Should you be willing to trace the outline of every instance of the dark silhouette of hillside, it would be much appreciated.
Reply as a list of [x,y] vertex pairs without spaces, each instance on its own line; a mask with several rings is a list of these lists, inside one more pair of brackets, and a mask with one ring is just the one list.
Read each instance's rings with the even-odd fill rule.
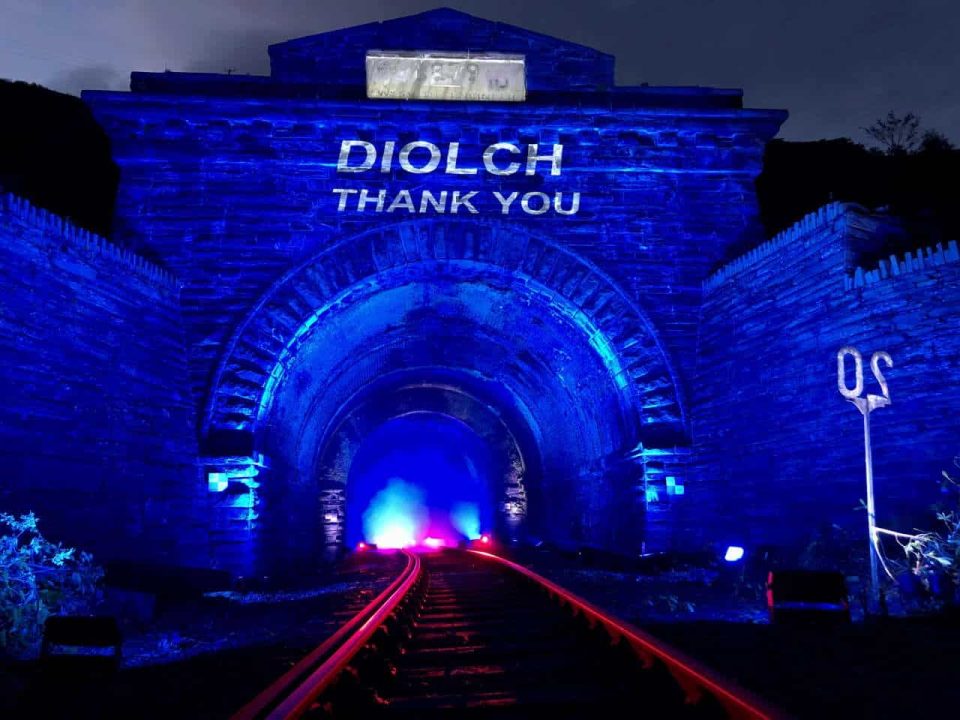
[[0,188],[30,200],[33,204],[68,218],[79,226],[109,237],[119,172],[112,160],[108,138],[80,98],[56,92],[37,85],[0,80]]
[[810,142],[771,141],[766,149],[763,171],[756,183],[762,221],[768,236],[772,236],[822,205],[832,201],[856,202],[869,208],[886,207],[891,214],[904,218],[910,228],[909,236],[903,240],[912,250],[920,239],[925,244],[960,238],[960,151],[944,143],[925,143],[918,152],[883,154],[843,138]]

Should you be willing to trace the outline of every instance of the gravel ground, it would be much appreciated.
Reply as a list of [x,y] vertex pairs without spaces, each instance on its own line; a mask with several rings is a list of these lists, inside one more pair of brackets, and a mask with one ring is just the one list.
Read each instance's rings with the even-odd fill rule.
[[99,718],[227,718],[334,631],[344,620],[358,610],[398,574],[403,565],[402,555],[372,554],[354,557],[319,583],[243,593],[215,593],[165,608],[153,620],[139,627],[131,624],[124,628],[123,665],[113,678],[105,679],[48,676],[34,663],[19,663],[0,672],[0,717]]
[[[759,584],[736,582],[720,568],[689,568],[649,574],[584,565],[575,557],[527,553],[515,558],[612,613],[645,629],[798,718],[870,717],[896,719],[954,717],[960,704],[960,623],[941,617],[897,617],[836,627],[787,627],[769,624]],[[0,671],[0,717],[107,718],[226,718],[304,655],[395,576],[402,566],[402,556],[372,554],[354,559],[321,582],[242,593],[212,593],[196,601],[169,606],[146,625],[125,629],[123,669],[111,680],[96,682],[71,678],[49,679],[29,662]]]
[[864,620],[858,608],[852,606],[854,621],[846,625],[794,627],[770,624],[759,585],[752,588],[728,580],[721,570],[689,569],[650,575],[583,567],[573,559],[520,554],[519,560],[597,605],[642,628],[796,718],[859,718],[908,720],[958,716],[960,709],[960,623],[955,616],[899,616]]

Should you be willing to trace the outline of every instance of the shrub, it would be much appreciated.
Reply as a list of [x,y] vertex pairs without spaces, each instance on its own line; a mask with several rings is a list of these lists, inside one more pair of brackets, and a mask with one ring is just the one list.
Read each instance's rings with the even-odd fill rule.
[[43,624],[48,616],[59,614],[81,614],[90,612],[100,598],[98,584],[104,571],[94,563],[90,554],[50,542],[38,531],[36,515],[29,513],[18,517],[0,512],[0,620],[0,654],[16,657],[35,653],[41,638]]
[[[912,537],[903,547],[907,562],[903,572],[908,576],[897,578],[901,587],[912,587],[918,589],[936,606],[956,604],[960,587],[960,483],[944,471],[941,491],[954,496],[949,508],[939,507],[936,516],[942,526],[942,531],[922,532]],[[960,458],[954,461],[960,468]]]
[[928,532],[917,535],[905,545],[904,550],[911,564],[911,569],[935,599],[952,602],[960,576],[960,515],[956,512],[940,512],[936,515],[944,527],[944,532]]

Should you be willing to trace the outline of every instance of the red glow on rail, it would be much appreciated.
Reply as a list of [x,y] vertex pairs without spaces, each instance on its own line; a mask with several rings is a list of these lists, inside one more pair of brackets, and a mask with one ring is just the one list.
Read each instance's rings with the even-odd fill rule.
[[232,720],[258,720],[262,718],[292,718],[304,715],[317,697],[363,646],[404,597],[421,574],[420,559],[408,551],[404,550],[407,561],[404,571],[361,611],[233,716]]
[[775,720],[782,717],[778,712],[766,707],[765,703],[741,688],[719,678],[699,663],[641,630],[611,617],[594,605],[527,568],[490,552],[471,550],[475,554],[488,558],[513,569],[547,589],[564,603],[579,610],[605,627],[612,637],[621,637],[627,640],[641,657],[652,663],[654,658],[660,659],[691,701],[695,702],[704,688],[716,697],[732,720]]

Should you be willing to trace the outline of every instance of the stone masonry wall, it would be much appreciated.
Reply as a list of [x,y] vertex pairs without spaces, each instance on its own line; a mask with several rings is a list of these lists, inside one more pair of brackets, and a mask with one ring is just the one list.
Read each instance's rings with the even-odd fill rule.
[[[376,212],[373,203],[361,213],[352,205],[340,213],[334,188],[385,190],[389,199],[401,190],[478,191],[478,214],[444,215],[467,230],[479,223],[511,226],[543,235],[572,249],[611,275],[650,317],[685,384],[693,371],[701,281],[730,245],[759,230],[752,183],[760,168],[765,134],[774,132],[769,117],[744,111],[700,113],[599,109],[526,107],[510,109],[471,106],[468,117],[463,108],[426,104],[265,101],[87,92],[85,98],[111,138],[115,158],[122,172],[116,224],[119,240],[160,261],[184,282],[182,302],[191,362],[191,383],[199,408],[205,404],[215,367],[236,327],[270,287],[291,267],[344,240],[387,223],[430,220],[434,215]],[[459,140],[462,164],[476,166],[485,146],[497,141],[565,147],[562,175],[512,176],[382,173],[338,174],[336,167],[341,139],[362,138],[382,147],[384,142],[420,139],[443,146]],[[577,215],[526,215],[518,206],[502,216],[491,194],[532,191],[582,193]]]
[[[681,524],[694,537],[755,546],[762,543],[802,547],[816,530],[833,523],[865,536],[865,515],[855,508],[865,496],[862,415],[838,393],[836,353],[844,345],[854,345],[864,356],[865,393],[881,394],[870,368],[871,353],[885,349],[893,357],[894,367],[884,371],[893,404],[871,414],[878,524],[903,531],[931,522],[928,506],[937,500],[940,475],[960,452],[960,396],[954,388],[960,375],[960,256],[955,242],[884,260],[876,267],[862,268],[858,256],[894,228],[891,220],[850,205],[834,204],[821,209],[758,249],[714,274],[705,284],[693,423],[697,469]],[[847,383],[852,387],[852,359]]]
[[185,347],[179,308],[179,288],[173,277],[140,258],[11,195],[0,195],[0,464],[0,511],[17,513],[33,510],[49,538],[95,552],[99,560],[130,556],[162,562],[202,565],[207,564],[206,533],[198,503],[204,500],[197,475],[193,409],[189,400]]

